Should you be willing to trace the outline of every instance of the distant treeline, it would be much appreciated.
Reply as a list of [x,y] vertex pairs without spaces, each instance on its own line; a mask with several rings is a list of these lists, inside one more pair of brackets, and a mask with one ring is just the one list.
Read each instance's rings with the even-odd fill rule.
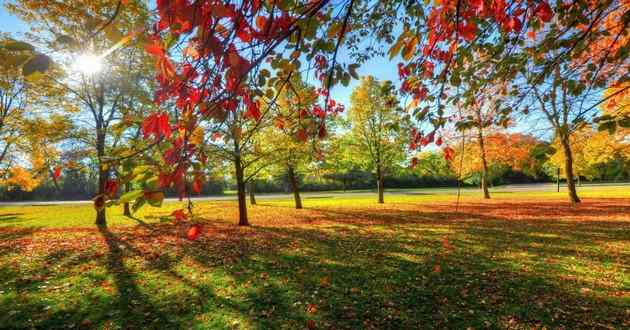
[[[47,182],[29,192],[18,189],[7,190],[5,186],[0,189],[0,201],[83,200],[94,198],[96,191],[96,180],[78,171],[69,171],[60,181],[58,190],[51,182]],[[356,170],[349,173],[326,175],[319,177],[307,177],[301,174],[299,181],[302,191],[316,191],[372,189],[376,186],[374,175],[368,171]],[[385,176],[385,189],[408,188],[457,187],[457,180],[453,177],[422,176],[411,172]],[[281,193],[290,191],[290,185],[286,173],[283,173],[268,179],[259,179],[254,181],[256,193]],[[554,179],[549,177],[534,178],[519,172],[508,171],[501,176],[493,178],[493,185],[520,183],[548,182]],[[234,190],[236,184],[228,179],[224,180],[212,179],[205,182],[202,187],[201,195],[223,195],[225,190]],[[175,191],[166,191],[167,197],[175,197]],[[464,186],[474,186],[475,184],[467,181]]]

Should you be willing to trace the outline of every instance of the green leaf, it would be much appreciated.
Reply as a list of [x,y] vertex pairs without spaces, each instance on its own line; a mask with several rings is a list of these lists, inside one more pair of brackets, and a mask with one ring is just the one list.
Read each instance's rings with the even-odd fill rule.
[[163,192],[159,191],[155,191],[153,192],[149,192],[144,194],[144,197],[150,205],[155,207],[159,207],[161,206],[165,196]]
[[133,203],[132,208],[132,212],[134,213],[142,207],[146,202],[147,201],[143,198],[145,197],[140,197]]
[[348,70],[351,77],[355,79],[359,79],[359,75],[358,75],[357,71],[356,71],[359,65],[355,63],[348,66]]
[[144,194],[143,190],[134,190],[124,194],[119,198],[118,203],[121,204],[127,203],[132,201],[135,200],[140,197]]
[[30,44],[25,42],[12,40],[8,40],[10,41],[7,41],[2,44],[2,48],[4,48],[11,51],[33,51],[34,47]]
[[610,134],[614,133],[616,130],[616,126],[617,126],[616,122],[611,120],[612,121],[608,121],[602,122],[598,125],[598,131],[601,131],[608,130]]

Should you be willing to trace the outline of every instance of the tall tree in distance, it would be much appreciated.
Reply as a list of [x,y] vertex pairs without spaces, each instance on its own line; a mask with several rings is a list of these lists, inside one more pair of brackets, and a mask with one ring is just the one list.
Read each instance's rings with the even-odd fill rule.
[[[289,80],[287,88],[283,89],[277,97],[277,107],[274,119],[274,124],[266,130],[264,137],[266,146],[272,149],[268,160],[286,171],[290,187],[293,194],[296,209],[302,209],[302,200],[300,195],[299,176],[299,171],[320,151],[318,147],[319,141],[327,136],[325,122],[316,121],[318,115],[324,115],[323,110],[317,105],[318,95],[314,87],[310,86],[303,82],[300,76],[296,74]],[[309,136],[317,131],[317,138],[311,140]]]
[[[484,144],[487,170],[487,178],[491,177],[493,168],[508,168],[514,170],[521,170],[527,167],[530,160],[530,151],[540,142],[532,136],[516,133],[512,134],[500,133],[495,133],[484,136]],[[471,143],[466,143],[462,154],[461,148],[452,148],[455,152],[452,158],[456,160],[449,162],[455,173],[461,173],[461,178],[471,180],[481,179],[483,170],[483,163],[479,149],[481,145],[475,141],[476,137],[474,137]],[[460,158],[462,166],[460,167]]]
[[348,115],[352,127],[351,131],[353,136],[354,147],[361,151],[367,158],[368,167],[374,171],[377,184],[378,198],[378,203],[384,203],[384,175],[388,168],[401,154],[406,143],[402,142],[401,137],[407,134],[400,134],[405,124],[405,118],[399,106],[399,102],[393,84],[389,81],[380,82],[371,76],[362,77],[360,84],[353,90],[350,98],[351,104]]
[[481,170],[480,185],[483,193],[484,199],[490,199],[490,195],[488,185],[488,160],[486,146],[486,135],[489,135],[492,128],[496,123],[496,119],[499,117],[497,112],[499,100],[506,94],[506,84],[497,84],[483,90],[476,96],[478,97],[471,100],[471,104],[467,106],[463,110],[464,119],[458,123],[458,128],[464,135],[467,128],[473,128],[475,129],[474,139],[478,145],[479,159],[481,162]]

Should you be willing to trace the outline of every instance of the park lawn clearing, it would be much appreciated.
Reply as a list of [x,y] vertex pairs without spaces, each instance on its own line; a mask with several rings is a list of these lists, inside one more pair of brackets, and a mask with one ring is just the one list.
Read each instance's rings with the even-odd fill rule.
[[147,208],[130,220],[110,209],[111,227],[100,230],[91,225],[93,216],[89,205],[0,207],[0,327],[31,328],[197,328],[201,329],[390,328],[626,328],[630,326],[630,195],[624,190],[596,188],[583,191],[584,203],[572,208],[562,193],[495,193],[491,201],[481,200],[476,193],[464,193],[458,206],[452,194],[404,194],[386,197],[386,205],[375,204],[373,196],[359,196],[304,199],[305,210],[294,210],[289,200],[262,201],[249,208],[251,227],[236,227],[236,202],[196,202],[196,216],[204,231],[196,242],[184,239],[188,223],[174,224],[168,214],[182,205],[170,202],[160,209]]

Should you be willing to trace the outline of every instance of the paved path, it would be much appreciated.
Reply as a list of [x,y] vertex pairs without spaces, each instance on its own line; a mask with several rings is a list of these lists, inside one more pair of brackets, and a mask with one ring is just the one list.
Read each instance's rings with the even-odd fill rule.
[[[540,184],[520,184],[500,186],[492,188],[491,191],[501,192],[554,191],[557,189],[555,184],[549,183],[544,183]],[[387,195],[409,195],[432,194],[455,194],[458,189],[449,187],[450,188],[429,188],[407,189],[392,189],[386,192]],[[367,191],[350,191],[344,192],[337,191],[333,192],[305,192],[301,194],[304,199],[329,198],[348,196],[370,196],[375,195],[375,192]],[[92,200],[81,200],[79,201],[34,201],[12,202],[0,202],[0,206],[39,205],[85,204],[92,203]],[[193,200],[200,201],[219,201],[236,200],[236,195],[223,195],[219,196],[214,196],[194,197]],[[292,194],[272,193],[270,194],[257,194],[256,199],[293,199]],[[603,186],[620,187],[627,186],[630,190],[630,183],[597,183],[595,184],[584,184],[584,187],[596,187]],[[479,191],[479,189],[467,187],[462,189],[466,192],[470,192]],[[167,198],[166,201],[176,201],[176,198]],[[566,185],[561,185],[561,190],[566,190]]]

